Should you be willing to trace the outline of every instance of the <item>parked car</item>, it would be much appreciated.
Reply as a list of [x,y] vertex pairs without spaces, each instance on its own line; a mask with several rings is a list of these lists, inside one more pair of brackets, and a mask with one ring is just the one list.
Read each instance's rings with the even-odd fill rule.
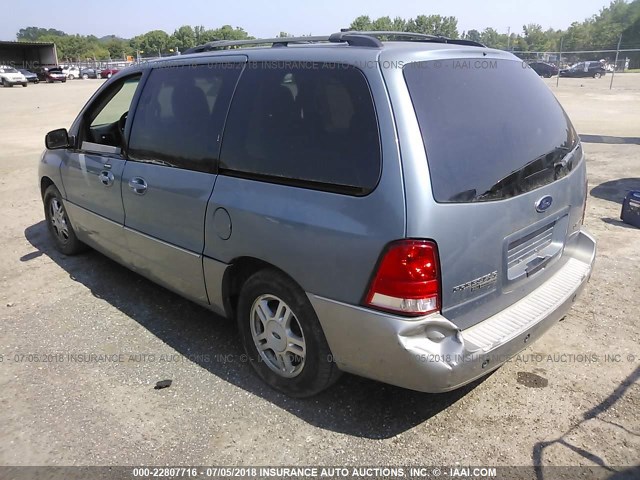
[[574,65],[567,69],[560,70],[560,77],[572,77],[576,78],[581,77],[587,77],[600,78],[606,74],[606,70],[600,61],[589,61],[585,62],[581,62]]
[[67,76],[63,71],[61,67],[53,67],[49,68],[41,68],[37,73],[39,79],[48,83],[52,83],[59,82],[65,83],[67,80]]
[[108,69],[103,69],[100,73],[100,78],[110,78],[121,70],[113,68],[106,68]]
[[99,78],[99,74],[97,70],[93,68],[81,68],[80,71],[80,78],[85,79],[95,79]]
[[490,372],[536,340],[564,316],[591,275],[596,243],[582,227],[587,193],[586,164],[579,137],[551,90],[514,55],[469,41],[398,33],[394,42],[383,43],[375,33],[342,33],[319,39],[260,39],[256,44],[278,44],[282,48],[229,49],[240,44],[232,41],[196,47],[195,53],[130,67],[102,85],[69,128],[48,132],[39,172],[46,223],[53,245],[67,256],[90,246],[156,282],[219,314],[235,319],[248,360],[265,383],[292,396],[310,396],[328,387],[345,371],[414,390],[437,392],[452,390]]
[[18,69],[18,71],[24,75],[28,82],[36,84],[40,82],[39,81],[38,76],[34,73],[28,70],[24,69]]
[[63,73],[66,75],[68,80],[73,80],[79,78],[80,78],[80,68],[76,66],[66,66],[62,68]]
[[12,87],[15,85],[21,85],[27,88],[28,82],[24,75],[16,69],[10,66],[0,65],[0,83],[5,87]]
[[554,65],[544,62],[530,62],[528,65],[540,76],[545,78],[549,78],[558,74],[558,68]]

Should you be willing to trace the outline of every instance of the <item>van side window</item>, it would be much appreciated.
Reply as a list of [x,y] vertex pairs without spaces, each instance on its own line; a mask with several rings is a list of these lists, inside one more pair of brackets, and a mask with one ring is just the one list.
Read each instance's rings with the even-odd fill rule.
[[117,82],[90,107],[84,118],[84,127],[81,134],[83,143],[82,150],[96,150],[100,145],[120,149],[123,145],[123,137],[125,121],[142,74],[137,74]]
[[219,150],[219,140],[233,91],[243,64],[225,64],[214,63],[205,65],[176,65],[153,69],[140,97],[133,122],[129,146],[129,158],[135,161],[146,162],[204,172],[214,172]]
[[375,188],[380,175],[381,157],[378,126],[371,94],[365,78],[361,71],[349,65],[291,62],[265,62],[251,65],[242,75],[231,106],[224,135],[220,161],[220,173],[355,195],[365,195]]

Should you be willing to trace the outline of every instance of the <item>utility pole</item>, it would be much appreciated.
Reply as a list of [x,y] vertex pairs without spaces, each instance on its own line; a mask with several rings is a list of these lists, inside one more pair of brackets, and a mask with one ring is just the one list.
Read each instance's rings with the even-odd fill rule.
[[612,87],[615,71],[617,67],[617,65],[622,36],[622,34],[620,34],[619,40],[617,46],[616,55],[615,57],[614,68],[611,75],[610,88],[611,91]]
[[563,45],[563,36],[561,39],[559,56],[558,57],[558,69],[556,87],[560,86],[559,85],[559,83],[561,64],[561,60]]
[[507,51],[509,51],[510,43],[510,27],[509,25],[507,32],[507,37],[508,35],[507,42]]

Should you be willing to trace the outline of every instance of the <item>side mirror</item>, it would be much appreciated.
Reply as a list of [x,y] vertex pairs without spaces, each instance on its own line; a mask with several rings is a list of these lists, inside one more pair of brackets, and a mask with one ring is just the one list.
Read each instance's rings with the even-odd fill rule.
[[45,137],[45,144],[47,149],[62,149],[70,147],[70,142],[67,130],[63,128],[48,132]]

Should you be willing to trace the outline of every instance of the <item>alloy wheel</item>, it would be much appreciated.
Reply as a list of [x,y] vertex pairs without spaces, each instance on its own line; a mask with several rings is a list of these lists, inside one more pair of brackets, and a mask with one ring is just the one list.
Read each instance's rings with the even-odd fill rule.
[[281,299],[273,295],[266,294],[258,297],[253,304],[250,315],[250,326],[251,334],[262,361],[273,371],[284,378],[293,378],[300,374],[304,368],[306,351],[306,341],[300,324],[291,308]]
[[49,204],[50,221],[54,232],[57,237],[62,243],[66,243],[69,238],[69,229],[64,208],[59,199],[53,198]]

